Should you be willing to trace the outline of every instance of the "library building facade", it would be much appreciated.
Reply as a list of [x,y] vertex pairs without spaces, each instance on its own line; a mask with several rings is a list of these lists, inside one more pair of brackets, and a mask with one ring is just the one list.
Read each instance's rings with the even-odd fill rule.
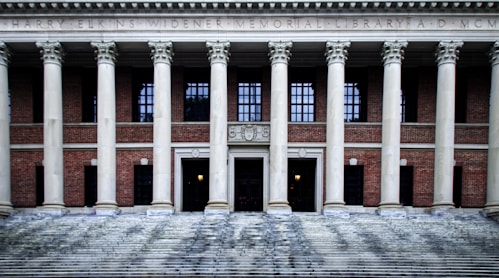
[[372,208],[380,215],[400,215],[417,208],[438,214],[458,208],[477,208],[486,215],[499,214],[499,1],[302,1],[204,1],[191,0],[169,1],[58,1],[20,0],[0,2],[0,211],[4,216],[23,208],[59,216],[76,209],[99,215],[113,215],[127,209],[142,208],[149,216],[194,211],[214,214],[247,211],[286,214],[303,211],[346,216],[353,210]]

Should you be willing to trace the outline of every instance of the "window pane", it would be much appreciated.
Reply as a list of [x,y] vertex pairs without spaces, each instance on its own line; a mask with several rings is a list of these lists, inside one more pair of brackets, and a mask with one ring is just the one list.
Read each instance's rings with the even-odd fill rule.
[[261,83],[248,83],[242,82],[238,84],[238,121],[261,121],[261,95],[260,97],[261,89]]

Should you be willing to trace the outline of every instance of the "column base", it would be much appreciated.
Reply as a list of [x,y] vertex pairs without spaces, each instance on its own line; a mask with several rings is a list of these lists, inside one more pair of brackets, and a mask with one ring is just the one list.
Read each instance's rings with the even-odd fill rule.
[[487,203],[484,208],[480,213],[483,216],[491,218],[497,221],[499,221],[499,203],[495,202],[497,203]]
[[174,207],[173,207],[171,202],[158,202],[153,201],[151,206],[147,211],[147,216],[153,216],[170,215],[174,213]]
[[330,204],[325,204],[323,210],[323,215],[328,216],[339,218],[350,218],[350,213],[344,204],[339,203],[328,203]]
[[447,216],[451,215],[451,210],[455,208],[453,203],[445,202],[442,202],[438,203],[434,203],[430,209],[429,208],[428,213],[434,216]]
[[69,213],[69,210],[62,204],[46,204],[44,203],[43,207],[40,208],[36,210],[36,214],[40,216],[60,217],[61,217]]
[[0,203],[0,219],[6,218],[13,214],[15,212],[11,203],[3,202],[5,203]]
[[112,202],[97,202],[95,206],[95,214],[98,216],[112,216],[120,214],[121,210],[118,207],[116,203]]
[[220,215],[226,215],[230,214],[230,209],[228,204],[227,201],[223,200],[218,200],[216,201],[209,201],[207,206],[205,207],[204,214],[207,215],[211,215],[215,214]]
[[270,215],[288,215],[292,214],[292,210],[287,201],[283,202],[284,201],[271,201],[268,206],[267,209],[266,213]]
[[407,216],[407,211],[400,204],[394,203],[381,203],[377,209],[376,210],[376,214],[377,214],[384,217],[402,217],[402,218]]
[[391,203],[385,202],[387,203],[380,203],[377,209],[376,208],[376,212],[379,216],[392,217],[406,217],[407,215],[407,211],[398,203]]

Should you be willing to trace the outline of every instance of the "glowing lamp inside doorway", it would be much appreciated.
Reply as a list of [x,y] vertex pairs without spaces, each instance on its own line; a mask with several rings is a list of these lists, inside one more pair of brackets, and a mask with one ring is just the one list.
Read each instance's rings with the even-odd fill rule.
[[298,182],[300,181],[301,177],[302,176],[298,174],[294,176],[295,181]]
[[201,182],[204,180],[204,176],[201,174],[200,173],[197,177],[198,181]]

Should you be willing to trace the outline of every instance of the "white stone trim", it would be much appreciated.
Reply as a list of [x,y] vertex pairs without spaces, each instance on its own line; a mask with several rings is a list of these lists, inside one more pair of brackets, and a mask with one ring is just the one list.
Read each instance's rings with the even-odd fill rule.
[[[345,149],[381,149],[381,143],[347,143],[345,145]],[[117,143],[117,149],[152,149],[153,147],[152,143]],[[488,144],[455,144],[455,150],[488,150]],[[97,143],[82,143],[84,144],[75,143],[73,144],[64,144],[63,149],[97,149]],[[401,149],[434,149],[436,145],[432,144],[406,143],[401,144]],[[323,143],[289,143],[289,148],[325,148],[327,144]],[[24,150],[41,149],[43,148],[43,144],[11,144],[10,146],[11,150]],[[209,143],[186,143],[181,142],[177,143],[172,143],[172,148],[183,148],[195,146],[198,148],[205,148],[209,147]]]
[[209,159],[209,147],[200,148],[197,146],[191,144],[191,147],[175,148],[174,155],[174,165],[173,163],[174,171],[174,205],[175,211],[183,211],[183,174],[182,159],[194,159],[198,158],[203,159]]
[[303,159],[316,159],[316,174],[315,181],[316,179],[315,190],[315,203],[314,207],[316,212],[321,212],[323,204],[323,187],[324,175],[323,171],[324,163],[324,148],[294,148],[290,147],[288,150],[288,159],[296,159],[294,158]]

